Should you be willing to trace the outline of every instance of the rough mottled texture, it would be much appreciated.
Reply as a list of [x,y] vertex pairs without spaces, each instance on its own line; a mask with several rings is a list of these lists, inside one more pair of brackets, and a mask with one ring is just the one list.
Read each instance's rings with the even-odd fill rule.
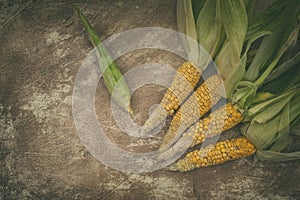
[[210,166],[224,163],[228,161],[243,158],[250,156],[254,154],[256,150],[253,144],[248,140],[244,137],[239,137],[229,140],[221,141],[213,145],[209,145],[205,147],[198,150],[195,150],[186,154],[184,158],[181,159],[174,164],[169,169],[176,171],[180,171],[184,172],[192,170],[196,168]]
[[[300,174],[299,161],[282,163],[268,162],[258,162],[252,159],[244,159],[183,174],[163,170],[146,174],[128,174],[108,168],[92,157],[81,143],[73,123],[72,110],[72,90],[75,76],[80,66],[92,47],[83,28],[67,3],[63,1],[33,1],[0,29],[0,160],[0,199],[140,199],[200,199],[297,199],[300,195]],[[158,1],[158,0],[141,1],[136,0],[122,1],[115,0],[103,1],[93,2],[77,2],[103,39],[128,29],[147,26],[159,26],[176,30],[175,0]],[[158,147],[161,141],[157,138],[139,140],[130,137],[117,128],[110,113],[109,98],[102,81],[100,81],[96,100],[96,107],[99,120],[104,119],[104,124],[112,139],[125,149],[138,152],[151,150]],[[160,51],[146,49],[129,53],[118,60],[123,72],[146,62],[166,63],[174,67],[181,65],[184,61],[176,56]],[[152,104],[159,103],[166,89],[155,85],[148,85],[135,91],[132,98],[133,109],[136,114],[133,118],[141,126],[148,117],[148,111]],[[0,9],[1,23],[12,16],[29,1],[0,0]]]
[[218,135],[227,130],[239,124],[243,119],[243,117],[241,113],[229,102],[211,113],[206,117],[200,120],[195,124],[188,129],[184,134],[185,137],[193,137],[193,141],[192,146],[194,146],[201,143],[207,138],[212,137]]

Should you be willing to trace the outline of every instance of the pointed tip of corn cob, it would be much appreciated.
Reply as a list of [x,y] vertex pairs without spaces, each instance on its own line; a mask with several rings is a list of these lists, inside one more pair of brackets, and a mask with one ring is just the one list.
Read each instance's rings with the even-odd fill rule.
[[127,112],[132,116],[134,113],[132,108],[130,104],[127,109]]
[[255,147],[249,140],[244,137],[237,138],[216,143],[214,146],[212,145],[187,153],[185,157],[176,162],[171,168],[173,171],[176,169],[183,172],[189,171],[196,168],[210,166],[220,164],[228,161],[246,157],[253,155],[256,151]]
[[186,151],[191,145],[192,141],[192,138],[182,137],[172,146],[169,146],[162,148],[159,149],[159,153],[157,157],[158,160],[168,160],[174,158],[175,156],[179,156],[183,155]]
[[161,152],[165,150],[171,146],[175,141],[177,139],[177,135],[179,137],[181,134],[179,128],[180,130],[181,120],[181,114],[180,109],[175,115],[172,120],[169,128],[163,139],[163,140],[159,148],[160,153]]
[[172,165],[166,168],[168,171],[179,171],[177,167],[174,165]]
[[170,87],[167,90],[161,102],[159,110],[155,111],[149,118],[145,123],[140,132],[140,134],[147,134],[154,129],[163,122],[166,117],[173,115],[175,111],[179,108],[182,103],[186,98],[193,90],[196,85],[200,79],[201,75],[201,71],[197,67],[197,66],[190,62],[185,62],[179,67]]
[[168,117],[168,115],[167,111],[160,105],[156,107],[150,116],[145,123],[141,128],[139,131],[139,135],[143,137],[148,135],[153,135],[152,133],[159,125],[163,123],[166,118]]

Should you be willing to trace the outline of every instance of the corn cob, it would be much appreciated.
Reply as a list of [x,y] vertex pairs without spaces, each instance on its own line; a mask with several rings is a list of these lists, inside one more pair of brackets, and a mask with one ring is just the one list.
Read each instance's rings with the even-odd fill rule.
[[167,133],[166,134],[160,147],[160,150],[163,150],[171,145],[181,136],[183,132],[200,118],[207,112],[209,111],[212,106],[220,100],[221,96],[216,91],[221,87],[222,79],[219,75],[214,75],[209,78],[202,84],[197,89],[181,107],[177,112],[173,118]]
[[193,63],[189,62],[184,62],[179,68],[170,87],[166,92],[161,102],[160,106],[157,107],[143,126],[140,131],[141,136],[148,133],[160,124],[167,116],[171,116],[179,107],[182,103],[193,90],[198,82],[201,76],[201,71]]
[[250,156],[256,152],[255,146],[247,139],[244,137],[240,137],[234,139],[222,141],[217,143],[213,146],[214,145],[208,145],[207,147],[187,153],[185,157],[181,159],[174,164],[169,167],[169,170],[176,171],[180,171],[184,172],[189,171],[195,168],[204,167],[220,164],[228,161],[246,157]]
[[188,129],[183,135],[185,137],[193,137],[193,141],[191,145],[192,147],[203,142],[206,138],[212,137],[232,128],[238,124],[243,120],[243,116],[239,111],[237,108],[235,108],[231,102],[228,102],[228,103],[219,108],[213,112],[208,116],[205,118],[200,120],[195,124]]

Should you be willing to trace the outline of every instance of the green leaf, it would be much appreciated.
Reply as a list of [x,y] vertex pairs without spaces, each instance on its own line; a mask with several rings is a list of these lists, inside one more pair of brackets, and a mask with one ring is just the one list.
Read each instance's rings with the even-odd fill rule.
[[115,102],[125,109],[125,110],[131,113],[133,112],[130,106],[130,101],[131,93],[126,81],[123,77],[122,74],[117,65],[112,59],[110,55],[101,42],[99,38],[90,24],[79,8],[73,5],[73,7],[80,19],[83,25],[87,31],[89,35],[91,41],[96,49],[97,49],[96,54],[98,59],[99,65],[101,71],[103,76],[104,82],[108,90]]
[[197,19],[197,32],[198,40],[200,44],[210,55],[212,57],[214,57],[216,53],[219,49],[222,43],[225,36],[224,32],[223,34],[222,22],[220,18],[220,5],[219,0],[208,0],[204,5]]
[[258,114],[256,113],[253,114],[251,109],[249,110],[249,114],[255,115],[255,116],[252,121],[255,121],[259,123],[265,123],[270,120],[280,112],[289,102],[294,95],[296,93],[293,93],[289,95],[281,99],[281,100],[274,103],[270,105],[263,107],[263,111]]
[[[249,22],[249,26],[247,31],[246,38],[247,41],[259,32],[269,32],[273,31],[273,29],[277,27],[281,21],[281,19],[284,14],[284,7],[287,5],[281,1],[283,0],[277,0],[265,11],[261,12],[250,18]],[[246,5],[249,5],[249,3],[247,3],[248,0],[246,0]],[[248,10],[248,6],[247,6],[247,10]]]
[[[281,114],[279,126],[279,129],[276,141],[275,142],[272,146],[270,150],[277,151],[279,152],[285,149],[290,143],[288,136],[290,132],[290,105],[291,104],[287,103],[283,110]],[[289,125],[286,125],[287,124]]]
[[300,151],[293,152],[287,153],[283,153],[275,151],[269,150],[257,150],[256,154],[258,159],[261,160],[279,161],[288,161],[295,160],[300,158]]
[[185,49],[189,59],[194,62],[198,63],[199,50],[197,34],[195,22],[195,20],[192,7],[192,1],[190,0],[178,0],[177,3],[177,19],[178,31],[181,32],[186,35],[182,42],[183,42]]
[[268,121],[264,123],[259,123],[255,121],[252,121],[243,125],[241,129],[242,134],[244,134],[255,146],[259,150],[270,150],[274,144],[274,149],[281,150],[287,146],[288,140],[284,138],[288,136],[292,132],[288,131],[290,125],[291,125],[296,121],[294,120],[299,120],[300,114],[300,96],[298,92],[291,100],[287,107],[286,107],[274,117]]
[[298,118],[297,121],[293,124],[291,128],[293,128],[291,130],[291,134],[293,134],[299,136],[300,136],[300,121]]
[[269,31],[260,31],[255,33],[249,38],[249,40],[247,42],[246,48],[244,54],[243,53],[243,58],[246,57],[248,52],[250,48],[253,43],[254,42],[258,39],[264,36],[269,35],[272,33]]
[[255,84],[259,86],[262,85],[265,80],[268,76],[273,70],[282,56],[288,48],[294,44],[297,40],[300,26],[300,22],[291,33],[287,39],[282,45],[279,49],[273,60],[270,64],[258,79],[256,80]]
[[240,56],[246,33],[248,24],[248,21],[246,8],[243,0],[228,0],[224,1],[222,0],[220,1],[221,13],[221,17],[226,34],[226,35],[228,39],[231,43],[233,47],[235,54],[239,55]]
[[251,20],[255,4],[256,0],[244,0],[247,12],[248,20],[248,21]]
[[265,108],[283,100],[290,99],[296,93],[290,92],[286,92],[286,93],[279,95],[273,98],[258,104],[251,107],[248,111],[249,116],[254,116],[258,113],[262,112]]
[[195,18],[195,22],[196,22],[200,12],[202,9],[207,0],[192,0],[192,6],[194,18]]
[[223,44],[223,45],[215,60],[218,69],[224,80],[226,95],[227,99],[232,93],[232,91],[236,83],[242,79],[245,72],[246,59],[241,59],[241,53],[246,33],[247,27],[247,22],[248,22],[246,9],[243,0],[232,0],[224,1],[220,0],[220,8],[221,18],[226,35],[227,38]]
[[[278,126],[280,118],[277,116],[271,120],[267,123],[263,123],[251,122],[244,125],[245,127],[240,130],[246,132],[242,132],[255,146],[258,149],[266,149],[270,147],[274,142],[278,131]],[[246,130],[246,128],[247,124],[248,126]]]
[[267,81],[271,81],[276,78],[277,78],[285,72],[296,65],[299,65],[300,63],[300,52],[298,52],[295,56],[286,61],[274,70],[269,76],[267,80]]
[[[277,19],[279,22],[273,23],[269,22],[273,27],[266,26],[266,28],[261,28],[258,26],[255,31],[248,35],[248,38],[250,38],[259,30],[268,31],[272,30],[272,34],[265,37],[263,39],[256,54],[245,75],[245,79],[248,80],[253,81],[257,80],[256,83],[258,85],[262,84],[266,77],[271,73],[273,69],[276,65],[283,54],[291,44],[293,44],[296,38],[297,32],[298,27],[295,28],[298,18],[298,14],[300,2],[293,0],[289,0],[287,1],[275,2],[276,5],[280,5],[281,11],[277,13],[273,10],[270,11],[267,16],[271,17],[274,15],[276,17],[270,18],[273,20]],[[262,15],[260,21],[265,20],[266,16]],[[280,18],[276,19],[278,18],[275,15],[280,15]],[[265,71],[261,74],[261,69]],[[263,22],[261,25],[265,25]],[[290,23],[285,23],[288,21]]]
[[300,81],[300,67],[299,69],[300,61],[300,52],[298,52],[295,56],[281,64],[280,66],[276,67],[273,71],[267,78],[264,85],[261,89],[263,91],[269,91],[275,93],[279,93],[279,92],[291,87]]
[[263,102],[268,100],[272,98],[273,96],[274,98],[274,94],[273,94],[269,92],[257,92],[256,96],[253,102],[252,101],[253,105],[256,105]]
[[215,60],[215,62],[217,66],[219,71],[225,80],[232,76],[230,76],[230,73],[238,66],[236,65],[240,65],[241,59],[240,61],[240,56],[235,53],[234,48],[231,42],[227,39],[224,43],[221,50],[217,56]]
[[233,93],[231,98],[233,102],[238,104],[240,109],[245,110],[245,109],[247,110],[248,108],[252,103],[256,95],[257,88],[252,82],[246,81],[239,81],[235,86]]

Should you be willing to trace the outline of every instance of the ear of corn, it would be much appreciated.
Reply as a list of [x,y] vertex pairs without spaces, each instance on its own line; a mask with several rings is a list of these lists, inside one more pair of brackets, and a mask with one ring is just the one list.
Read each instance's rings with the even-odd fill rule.
[[206,147],[198,149],[200,150],[195,150],[186,154],[184,158],[181,159],[174,164],[169,167],[169,170],[186,172],[196,168],[210,166],[220,164],[228,161],[246,157],[250,156],[255,153],[256,150],[253,144],[249,140],[244,137],[240,137],[234,139],[222,141],[217,143],[214,145],[209,145]]
[[160,147],[160,150],[164,150],[167,147],[171,145],[180,137],[183,132],[200,118],[207,112],[211,109],[211,107],[219,101],[221,97],[217,92],[221,87],[222,83],[222,78],[218,75],[214,75],[209,78],[202,84],[196,90],[189,98],[180,108],[176,113],[172,120],[169,128],[164,138]]
[[229,102],[225,105],[219,108],[211,113],[206,117],[200,120],[186,131],[183,136],[186,137],[193,137],[193,141],[191,146],[194,146],[201,143],[207,138],[215,136],[222,133],[223,132],[232,128],[238,124],[243,120],[243,116],[242,113]]
[[176,73],[171,85],[167,90],[161,102],[160,106],[158,106],[150,116],[143,126],[140,133],[142,135],[148,133],[160,124],[167,116],[171,116],[179,107],[182,103],[193,90],[199,80],[201,76],[201,71],[193,63],[189,62],[184,62],[179,68]]

